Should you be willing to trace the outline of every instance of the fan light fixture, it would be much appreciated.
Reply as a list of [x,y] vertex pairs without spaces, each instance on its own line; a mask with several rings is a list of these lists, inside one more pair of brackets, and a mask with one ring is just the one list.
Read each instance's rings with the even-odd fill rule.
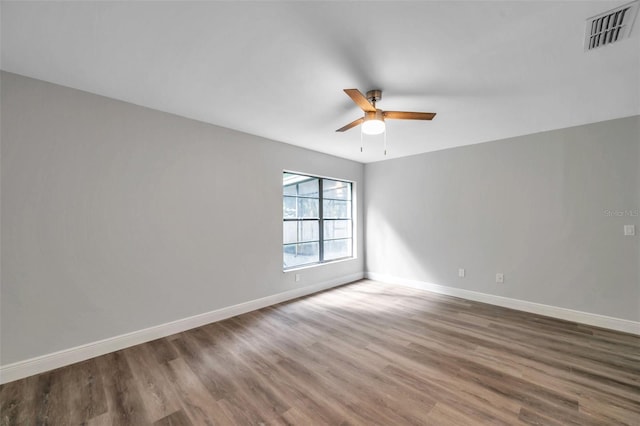
[[379,109],[371,112],[365,112],[364,121],[361,128],[363,133],[369,135],[377,135],[383,133],[385,130],[385,124],[383,114],[383,112]]

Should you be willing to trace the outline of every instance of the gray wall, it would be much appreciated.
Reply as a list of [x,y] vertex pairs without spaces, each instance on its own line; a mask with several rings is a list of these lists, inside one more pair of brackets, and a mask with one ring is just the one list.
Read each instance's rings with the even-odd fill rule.
[[[640,237],[623,237],[623,224],[640,225],[637,213],[640,206],[640,116],[632,117],[370,164],[365,165],[365,198],[366,270],[392,277],[427,282],[636,321],[640,320]],[[495,272],[505,273],[505,284],[495,284]],[[467,278],[458,278],[458,268],[466,268]],[[607,215],[607,211],[624,213],[622,217]]]
[[[640,225],[638,216],[607,216],[605,211],[636,211],[640,206],[640,117],[634,117],[365,165],[63,87],[3,72],[1,78],[1,234],[0,359],[3,365],[296,288],[337,279],[366,270],[400,278],[413,279],[637,321],[640,317],[640,237],[623,237],[623,224]],[[281,270],[281,171],[285,169],[354,180],[358,189],[358,259],[304,270],[300,284]],[[366,208],[367,266],[363,265],[362,213]],[[495,283],[495,272],[505,272],[506,283]],[[458,267],[467,269],[467,278],[457,278]]]
[[[3,365],[304,286],[328,281],[364,271],[362,258],[303,270],[301,282],[294,282],[293,273],[282,273],[281,172],[286,169],[352,180],[362,189],[363,168],[361,164],[314,152],[5,72],[1,73],[1,232],[1,361]],[[362,247],[362,219],[357,233]]]

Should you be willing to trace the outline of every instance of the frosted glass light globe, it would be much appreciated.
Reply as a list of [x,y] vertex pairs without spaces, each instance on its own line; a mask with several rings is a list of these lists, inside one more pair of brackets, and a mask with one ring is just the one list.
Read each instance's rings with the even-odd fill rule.
[[381,120],[374,119],[370,120],[366,120],[362,125],[362,133],[369,135],[377,135],[383,133],[385,130],[385,123]]

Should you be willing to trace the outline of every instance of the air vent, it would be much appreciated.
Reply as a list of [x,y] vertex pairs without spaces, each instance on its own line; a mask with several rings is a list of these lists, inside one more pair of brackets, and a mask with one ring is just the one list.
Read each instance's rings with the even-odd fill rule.
[[639,1],[632,2],[590,18],[586,21],[585,40],[585,50],[592,50],[599,47],[614,43],[629,37],[631,34],[633,24],[637,14]]

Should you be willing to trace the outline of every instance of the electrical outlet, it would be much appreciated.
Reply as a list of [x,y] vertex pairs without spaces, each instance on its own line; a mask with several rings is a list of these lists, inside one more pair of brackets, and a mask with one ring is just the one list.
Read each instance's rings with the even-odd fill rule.
[[301,278],[301,275],[298,273],[296,273],[295,276],[295,282],[299,282]]
[[635,225],[624,225],[624,235],[627,236],[635,236]]
[[504,274],[502,273],[497,273],[496,276],[496,283],[503,283],[504,281]]
[[465,269],[463,268],[459,268],[458,275],[458,276],[462,278],[465,277]]

